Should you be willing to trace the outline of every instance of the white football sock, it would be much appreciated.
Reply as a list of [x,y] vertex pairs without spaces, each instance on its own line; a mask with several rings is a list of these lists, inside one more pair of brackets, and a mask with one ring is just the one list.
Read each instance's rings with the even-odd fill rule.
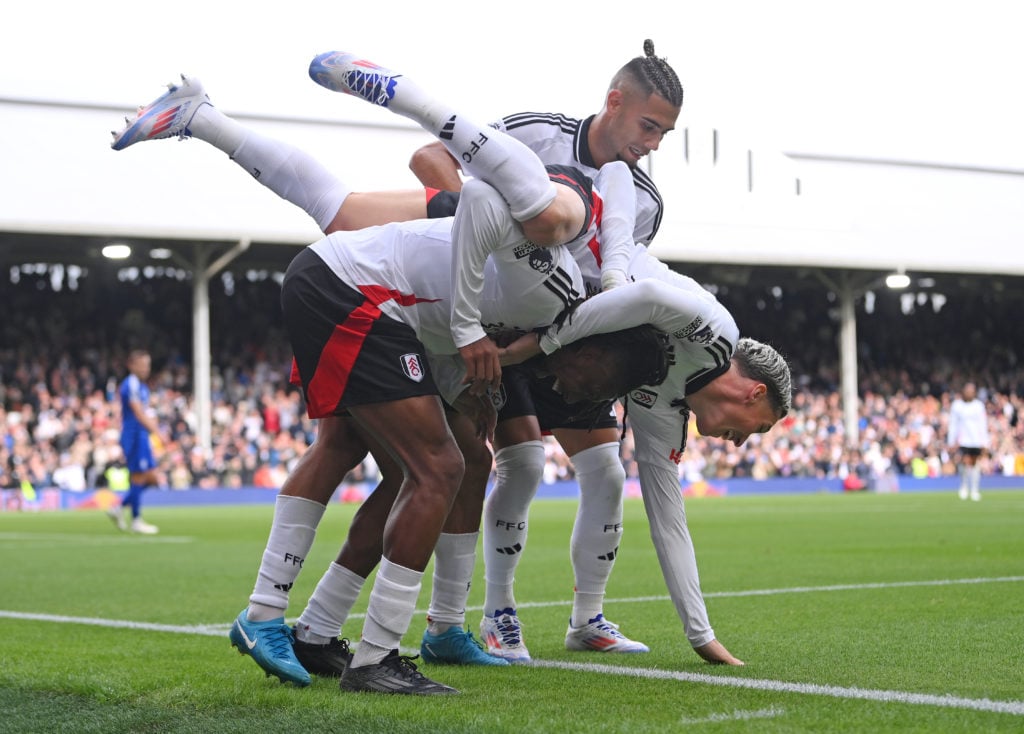
[[499,191],[508,203],[513,216],[518,221],[525,221],[541,213],[555,197],[555,189],[548,177],[546,169],[534,153],[521,142],[502,132],[463,117],[451,108],[434,100],[414,82],[404,75],[395,76],[393,95],[386,108],[415,122],[440,140],[459,163],[467,174],[485,181]]
[[[275,505],[274,518],[253,591],[249,599],[251,605],[248,616],[251,621],[265,621],[281,616],[288,605],[289,592],[313,543],[317,527],[326,509],[324,505],[314,501],[292,496],[278,495]],[[277,614],[266,616],[270,610],[276,610]]]
[[543,475],[545,456],[543,442],[534,440],[500,449],[495,453],[496,475],[494,486],[484,506],[483,520],[486,591],[484,609],[485,614],[493,616],[498,611],[508,608],[515,609],[513,589],[515,571],[526,543],[529,506],[536,493]]
[[465,610],[471,586],[474,571],[478,532],[462,534],[452,534],[442,533],[435,548],[432,593],[428,610],[428,631],[435,635],[443,634],[452,626],[465,627]]
[[334,561],[323,575],[296,624],[296,636],[300,641],[321,644],[325,644],[338,637],[347,618],[361,591],[366,579]]
[[619,458],[619,443],[611,442],[588,448],[570,457],[576,472],[576,478],[580,487],[580,499],[571,542],[571,555],[575,578],[575,592],[571,623],[575,626],[582,626],[602,612],[605,591],[614,563],[622,533],[624,468]]
[[369,598],[367,614],[363,627],[362,638],[356,649],[351,665],[355,668],[379,663],[394,649],[398,648],[402,637],[408,629],[413,615],[420,590],[423,573],[392,563],[387,558],[382,558]]
[[297,147],[246,128],[209,105],[201,105],[189,125],[192,136],[210,143],[222,151],[263,185],[287,201],[294,204],[307,213],[323,232],[330,225],[351,189],[332,174],[309,154]]

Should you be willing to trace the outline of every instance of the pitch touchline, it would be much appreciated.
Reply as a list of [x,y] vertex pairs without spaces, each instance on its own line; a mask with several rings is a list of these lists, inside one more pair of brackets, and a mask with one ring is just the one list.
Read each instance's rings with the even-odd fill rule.
[[[534,659],[529,666],[610,675],[617,675],[657,680],[673,680],[692,683],[807,695],[815,695],[846,699],[852,699],[975,710],[1024,716],[1024,701],[994,701],[990,699],[975,699],[946,695],[919,694],[900,691],[857,688],[705,674],[637,667],[622,667],[600,664]],[[14,612],[0,610],[0,618],[7,618],[60,623],[81,624],[106,627],[223,637],[227,625],[182,626],[95,618]],[[403,651],[414,655],[418,650]]]
[[[923,581],[890,582],[832,585],[812,587],[797,587],[770,589],[715,592],[704,593],[704,598],[728,598],[762,596],[786,594],[894,588],[940,586],[968,584],[1024,582],[1024,576],[1006,576],[1002,577],[935,580]],[[606,603],[637,603],[670,600],[668,595],[649,596],[606,599]],[[519,603],[517,608],[539,608],[557,606],[571,606],[571,601],[530,602]],[[484,607],[478,606],[470,608],[480,612]]]
[[995,701],[988,699],[975,699],[944,695],[919,694],[897,691],[786,682],[780,681],[643,668],[619,667],[609,665],[538,660],[534,659],[530,666],[585,672],[620,675],[642,678],[664,680],[675,680],[694,683],[777,692],[885,702],[922,705],[1024,715],[1024,701]]

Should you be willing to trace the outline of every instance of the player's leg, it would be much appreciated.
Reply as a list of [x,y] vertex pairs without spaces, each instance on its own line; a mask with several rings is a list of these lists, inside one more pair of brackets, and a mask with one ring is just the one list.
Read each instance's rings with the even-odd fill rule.
[[484,497],[494,458],[485,440],[477,436],[475,422],[460,413],[448,410],[448,422],[465,461],[466,469],[460,488],[435,549],[432,591],[427,617],[428,625],[421,641],[421,655],[426,662],[437,663],[501,666],[508,664],[506,660],[489,654],[466,627],[466,607],[473,578]]
[[340,677],[351,660],[348,640],[341,637],[343,628],[367,578],[380,561],[384,526],[401,484],[402,475],[401,468],[371,442],[383,479],[357,510],[340,553],[321,578],[295,625],[294,655],[309,673],[322,676]]
[[355,426],[364,442],[377,461],[382,480],[357,509],[338,557],[322,576],[294,628],[295,640],[294,646],[295,656],[308,672],[321,676],[340,677],[351,660],[348,640],[341,637],[343,628],[367,578],[381,560],[384,526],[402,482],[402,469],[379,443],[360,427]]
[[212,104],[199,79],[183,77],[181,82],[168,85],[170,90],[140,109],[134,119],[126,119],[126,127],[114,136],[112,148],[120,150],[142,141],[176,137],[180,139],[193,138],[206,142],[223,152],[264,186],[306,212],[324,233],[358,229],[390,222],[424,218],[426,214],[426,196],[422,189],[376,192],[354,192],[305,151],[286,142],[264,135],[224,114]]
[[536,245],[564,244],[577,236],[584,224],[585,209],[575,198],[559,195],[549,180],[543,165],[533,152],[512,137],[466,118],[451,107],[433,98],[410,79],[349,53],[327,52],[316,57],[311,63],[309,73],[314,82],[331,90],[351,94],[414,121],[441,141],[469,175],[484,180],[498,190],[508,203],[514,218],[522,224],[527,235]]
[[[484,531],[485,587],[484,615],[481,621],[481,637],[489,653],[516,663],[529,662],[530,656],[524,640],[514,595],[515,573],[527,542],[529,507],[542,479],[545,462],[545,451],[536,415],[528,414],[500,419],[495,434],[495,475],[494,486],[484,505],[483,522]],[[502,384],[508,389],[513,382],[507,380]]]
[[622,507],[625,472],[619,457],[619,441],[618,428],[608,426],[592,430],[565,428],[552,431],[572,461],[580,489],[580,498],[572,535],[570,552],[575,578],[573,607],[566,635],[566,648],[572,650],[590,650],[606,652],[649,652],[648,646],[624,636],[615,624],[605,619],[603,605],[606,589],[619,549],[622,533]]
[[368,451],[351,419],[340,416],[324,416],[319,419],[317,438],[286,480],[277,498],[271,528],[248,607],[242,610],[233,624],[229,637],[240,653],[250,655],[267,674],[302,685],[309,684],[309,675],[292,650],[293,630],[284,623],[290,590],[299,574],[314,540],[317,527],[335,490],[347,473],[360,463]]
[[[143,534],[156,534],[159,528],[146,522],[141,516],[142,496],[147,488],[159,484],[155,468],[155,461],[149,435],[143,432],[133,434],[134,438],[122,438],[122,448],[129,473],[129,490],[122,499],[120,505],[110,509],[108,514],[120,530],[129,530],[134,533]],[[125,523],[124,510],[130,511],[131,523]]]
[[968,468],[967,471],[967,485],[969,497],[973,501],[978,501],[981,499],[980,490],[981,468],[981,451],[978,449],[974,449],[965,457]]
[[125,499],[125,503],[130,507],[132,519],[128,527],[131,532],[141,534],[153,535],[159,533],[159,528],[145,521],[142,516],[142,499],[145,491],[149,488],[158,485],[159,481],[155,468],[130,474],[130,487],[129,492]]
[[439,398],[427,394],[386,402],[380,402],[349,406],[351,413],[388,451],[403,468],[403,481],[384,528],[382,557],[370,595],[360,643],[340,682],[343,690],[420,694],[448,694],[456,691],[423,677],[409,659],[397,654],[400,640],[409,627],[421,586],[423,573],[436,545],[463,476],[464,468],[462,456],[447,426]]
[[966,451],[962,447],[958,449],[958,462],[959,486],[958,495],[961,500],[967,500],[969,496],[969,473],[971,466],[969,462],[969,458]]
[[[378,443],[363,435],[374,456],[382,457],[379,466],[383,479],[357,511],[340,554],[321,579],[295,625],[295,657],[309,673],[324,676],[341,676],[351,659],[348,640],[341,638],[342,630],[368,576],[380,561],[384,525],[401,483],[402,469]],[[485,443],[475,436],[475,426],[457,413],[449,410],[447,417],[462,452],[471,458],[472,471],[468,471],[435,550],[435,570],[430,612],[439,622],[433,631],[438,638],[424,639],[432,643],[424,658],[430,662],[492,665],[505,663],[485,653],[472,636],[463,630],[466,604],[472,579],[483,495],[491,467],[491,454]]]

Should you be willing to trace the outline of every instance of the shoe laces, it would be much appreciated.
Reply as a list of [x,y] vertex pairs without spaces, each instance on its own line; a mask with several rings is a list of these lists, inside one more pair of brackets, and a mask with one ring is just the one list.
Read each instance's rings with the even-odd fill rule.
[[495,625],[504,645],[517,645],[521,643],[521,626],[516,616],[508,614],[504,614],[495,618]]
[[353,93],[378,106],[385,106],[390,98],[389,92],[394,76],[383,73],[378,69],[363,69],[355,68],[347,71],[345,75],[345,82]]
[[618,631],[619,625],[618,625],[607,620],[602,617],[597,618],[589,624],[593,625],[596,630],[603,632],[613,637],[625,639],[624,635]]
[[426,680],[424,675],[419,673],[417,665],[412,660],[419,659],[419,655],[408,656],[404,655],[394,655],[384,659],[382,664],[387,666],[406,679],[414,681]]
[[328,648],[332,649],[335,648],[344,655],[351,655],[350,646],[350,641],[346,638],[333,638],[328,644]]
[[471,631],[466,630],[462,634],[458,635],[458,645],[464,647],[472,647],[484,652],[484,648],[481,642],[475,638]]
[[270,651],[273,658],[289,658],[294,641],[292,630],[289,626],[282,624],[278,628],[268,631],[263,638]]

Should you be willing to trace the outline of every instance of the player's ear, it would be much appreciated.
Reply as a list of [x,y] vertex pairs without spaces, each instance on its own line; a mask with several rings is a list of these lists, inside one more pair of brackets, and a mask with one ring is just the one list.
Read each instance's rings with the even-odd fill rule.
[[608,91],[606,98],[606,109],[613,112],[621,108],[624,103],[624,93],[621,89],[613,88]]
[[763,399],[767,394],[767,386],[763,383],[756,383],[751,389],[748,394],[748,402],[753,403]]

